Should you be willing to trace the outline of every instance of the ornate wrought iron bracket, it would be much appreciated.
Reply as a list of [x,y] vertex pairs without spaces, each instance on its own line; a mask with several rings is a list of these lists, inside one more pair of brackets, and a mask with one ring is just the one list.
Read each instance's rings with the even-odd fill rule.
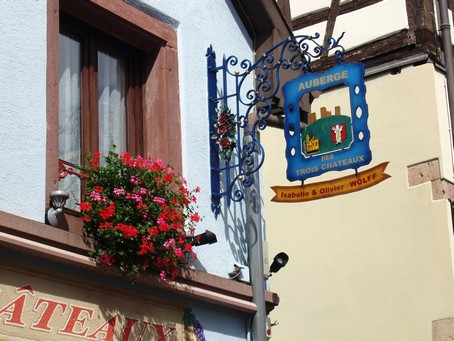
[[[210,155],[211,177],[212,209],[216,216],[220,211],[220,199],[225,196],[229,206],[232,201],[239,202],[245,197],[245,189],[254,184],[254,176],[264,163],[265,151],[259,140],[259,132],[267,127],[266,119],[272,114],[272,110],[276,108],[275,98],[281,86],[281,73],[286,72],[304,73],[310,71],[310,63],[331,52],[336,56],[338,63],[342,61],[345,50],[339,43],[343,34],[337,40],[329,36],[321,45],[318,41],[321,36],[317,33],[311,36],[305,35],[291,37],[277,44],[265,53],[254,63],[246,59],[241,61],[235,56],[223,57],[221,65],[216,65],[216,54],[211,45],[207,50],[208,104],[210,139]],[[231,112],[235,119],[227,122],[219,115]],[[254,77],[248,82],[248,76]]]

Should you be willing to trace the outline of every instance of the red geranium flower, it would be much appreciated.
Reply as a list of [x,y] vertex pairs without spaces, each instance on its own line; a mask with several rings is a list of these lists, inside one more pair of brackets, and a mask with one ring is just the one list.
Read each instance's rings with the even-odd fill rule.
[[92,207],[92,204],[89,202],[82,201],[79,205],[81,211],[90,211]]
[[126,276],[134,278],[141,272],[150,269],[165,273],[165,279],[174,279],[180,268],[192,263],[196,256],[191,246],[185,242],[186,232],[194,233],[195,225],[200,219],[193,206],[195,199],[193,192],[189,190],[183,177],[159,159],[149,159],[141,157],[133,157],[128,153],[118,154],[112,151],[104,159],[104,163],[95,169],[96,163],[91,162],[89,166],[84,168],[84,173],[89,175],[86,186],[88,190],[87,196],[81,201],[80,208],[83,213],[84,233],[93,239],[93,247],[89,255],[101,266],[113,265],[124,271]]

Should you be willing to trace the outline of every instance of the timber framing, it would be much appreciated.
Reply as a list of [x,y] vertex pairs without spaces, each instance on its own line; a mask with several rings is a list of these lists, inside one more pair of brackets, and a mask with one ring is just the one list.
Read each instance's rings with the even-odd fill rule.
[[[366,75],[384,72],[399,72],[399,68],[408,65],[415,65],[430,62],[440,65],[444,64],[442,59],[440,39],[435,22],[435,9],[433,0],[406,0],[407,20],[408,26],[400,31],[364,44],[344,52],[343,61],[349,63],[362,62],[366,69]],[[297,17],[292,22],[293,32],[319,23],[326,22],[325,41],[327,36],[331,36],[334,30],[337,17],[361,9],[378,4],[384,0],[354,0],[343,4],[338,0],[332,0],[329,8]],[[337,62],[336,57],[323,54],[320,59],[311,62],[310,71],[315,72],[323,72],[334,66]],[[282,128],[284,119],[282,116],[272,116],[266,120],[270,126]],[[303,100],[301,105],[306,106],[305,110],[310,110],[310,104]],[[284,0],[280,0],[280,8],[287,8]],[[449,7],[454,10],[454,0],[449,0]]]
[[276,2],[275,0],[231,0],[238,14],[249,35],[253,41],[254,47],[258,54],[272,47],[276,41],[280,41],[292,35],[290,16],[290,9],[288,0]]
[[[306,27],[317,24],[324,21],[327,21],[330,14],[331,9],[326,9],[311,13],[310,14],[298,17],[292,20],[292,25],[293,31],[299,30]],[[352,1],[339,6],[338,15],[342,15],[374,4],[384,0],[355,0],[357,1]]]
[[[438,64],[442,64],[440,52],[440,42],[435,23],[435,12],[433,0],[407,0],[406,4],[408,24],[408,28],[383,38],[372,41],[350,50],[346,52],[343,58],[344,62],[363,62],[366,68],[372,68],[392,61],[405,59],[414,55],[427,55],[427,60]],[[383,0],[360,0],[350,2],[333,9],[328,9],[297,18],[292,22],[294,30],[312,25],[323,21],[327,21],[327,31],[325,37],[331,33],[335,24],[336,16],[376,4]],[[315,72],[321,72],[333,66],[337,62],[333,56],[331,57],[325,57],[311,64],[311,70]],[[336,2],[338,0],[333,0],[332,4]]]

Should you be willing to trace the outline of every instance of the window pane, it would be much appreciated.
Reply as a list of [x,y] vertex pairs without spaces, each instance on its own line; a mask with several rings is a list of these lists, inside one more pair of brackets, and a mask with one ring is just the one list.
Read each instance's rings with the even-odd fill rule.
[[126,90],[125,61],[109,53],[98,51],[98,87],[99,133],[99,150],[102,155],[106,155],[111,148],[115,143],[117,152],[121,152],[126,151]]
[[[81,54],[81,49],[80,42],[71,36],[61,33],[59,43],[59,158],[74,164],[81,164],[80,121],[80,113],[81,109],[80,102],[80,95]],[[80,182],[79,178],[73,175],[69,175],[59,182],[59,188],[68,191],[70,196],[66,206],[74,209],[75,203],[80,202]]]

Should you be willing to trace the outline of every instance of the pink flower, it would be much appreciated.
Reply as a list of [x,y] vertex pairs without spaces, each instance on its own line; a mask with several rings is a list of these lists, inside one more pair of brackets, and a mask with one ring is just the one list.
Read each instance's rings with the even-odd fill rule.
[[138,194],[132,193],[128,193],[127,195],[126,193],[126,198],[129,199],[131,199],[139,203],[141,203],[143,199],[141,198],[143,197]]
[[154,197],[153,200],[153,202],[160,204],[165,204],[166,202],[164,198],[158,197]]
[[163,269],[160,273],[160,277],[162,280],[166,280],[166,273]]
[[175,241],[172,237],[172,239],[167,240],[163,245],[164,248],[168,250],[168,249],[176,247],[175,246]]
[[130,182],[136,185],[138,185],[142,182],[135,176],[131,176],[130,178]]
[[184,253],[180,248],[176,248],[174,251],[174,253],[177,257],[182,258],[184,258]]
[[154,161],[153,159],[149,167],[151,171],[156,172],[162,171],[166,166],[160,159],[155,159]]
[[125,193],[125,189],[123,188],[114,188],[113,191],[114,194],[118,196],[124,195]]
[[149,194],[149,190],[145,188],[140,188],[139,192],[137,193],[141,195],[145,195]]
[[148,160],[147,159],[142,157],[143,156],[137,156],[134,161],[132,165],[135,168],[147,168],[148,162]]
[[102,200],[102,197],[100,193],[95,191],[94,191],[90,193],[90,198],[94,200],[94,201],[98,201],[98,202]]

